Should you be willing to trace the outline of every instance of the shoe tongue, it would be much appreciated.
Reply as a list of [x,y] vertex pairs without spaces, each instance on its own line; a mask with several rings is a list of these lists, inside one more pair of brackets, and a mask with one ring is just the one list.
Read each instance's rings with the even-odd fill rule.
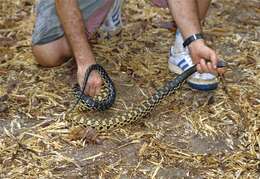
[[174,61],[176,62],[173,62],[177,65],[178,64],[182,61],[185,60],[185,63],[189,65],[189,67],[193,65],[192,62],[191,58],[189,54],[188,50],[182,51],[178,51],[178,49],[176,49],[173,47],[171,47],[171,53],[174,57]]
[[174,46],[172,46],[171,49],[172,53],[175,54],[184,54],[189,55],[189,50],[187,48],[183,49],[177,48]]

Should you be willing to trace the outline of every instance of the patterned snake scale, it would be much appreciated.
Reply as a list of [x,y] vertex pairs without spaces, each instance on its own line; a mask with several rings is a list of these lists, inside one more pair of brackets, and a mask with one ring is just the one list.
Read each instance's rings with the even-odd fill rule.
[[[86,128],[90,127],[94,129],[98,132],[104,132],[116,128],[121,127],[128,124],[138,120],[144,117],[148,114],[167,96],[174,93],[178,89],[179,89],[189,76],[196,72],[196,64],[184,72],[176,77],[175,79],[167,81],[165,85],[158,89],[157,89],[155,93],[147,99],[143,101],[140,105],[124,112],[123,114],[119,114],[113,117],[109,118],[101,119],[85,118],[78,121],[68,121],[76,125],[81,126]],[[93,106],[94,102],[90,105],[86,105],[89,99],[85,95],[82,99],[82,91],[77,88],[73,91],[76,97],[87,109],[89,106]],[[102,77],[104,81],[111,82],[107,79],[108,75],[101,70],[105,70],[99,67],[101,66],[97,64],[92,68],[98,71]],[[218,65],[219,68],[225,67],[224,61],[220,61]],[[110,100],[111,99],[104,99],[102,104],[106,104],[113,105],[105,100]],[[91,71],[90,69],[85,75],[88,76]],[[108,91],[112,91],[115,89],[111,89]],[[110,85],[111,88],[115,86]],[[113,100],[111,96],[109,97]],[[108,108],[106,107],[100,108]],[[93,108],[97,109],[96,107]]]

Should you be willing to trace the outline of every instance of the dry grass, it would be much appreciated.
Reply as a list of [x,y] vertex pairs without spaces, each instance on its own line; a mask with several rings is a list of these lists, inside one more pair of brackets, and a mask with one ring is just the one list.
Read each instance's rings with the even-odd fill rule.
[[[260,57],[259,53],[260,41],[260,5],[257,0],[245,1],[234,1],[226,0],[214,1],[205,25],[205,31],[210,45],[218,50],[219,54],[229,63],[229,68],[217,91],[208,93],[193,91],[186,85],[174,95],[170,97],[142,122],[109,132],[100,136],[104,140],[102,145],[86,144],[80,140],[76,141],[69,140],[69,131],[71,127],[64,119],[64,114],[75,102],[70,88],[75,81],[75,64],[71,61],[59,67],[51,69],[42,68],[36,64],[31,53],[30,42],[34,18],[32,8],[34,2],[30,0],[1,0],[0,5],[0,112],[0,178],[60,178],[69,177],[79,178],[83,176],[90,178],[99,176],[103,178],[171,178],[184,177],[207,178],[260,178],[260,155],[259,151],[260,143],[260,79]],[[173,35],[171,31],[159,27],[163,22],[172,20],[167,11],[153,7],[143,0],[138,1],[127,0],[124,7],[124,29],[120,35],[109,40],[99,39],[92,41],[94,51],[98,62],[102,64],[108,71],[116,84],[118,95],[117,101],[114,107],[103,114],[95,112],[75,112],[71,117],[76,118],[89,115],[100,117],[112,115],[132,106],[149,95],[166,80],[172,78],[167,69],[168,51],[173,39]]]

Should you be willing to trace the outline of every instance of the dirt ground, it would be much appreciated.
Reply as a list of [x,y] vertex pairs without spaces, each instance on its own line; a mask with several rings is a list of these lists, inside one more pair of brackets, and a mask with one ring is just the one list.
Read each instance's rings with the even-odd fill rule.
[[[199,92],[191,89],[185,83],[182,88],[164,101],[148,116],[137,123],[101,134],[102,143],[98,144],[90,144],[80,140],[72,140],[74,127],[65,120],[67,111],[72,107],[75,101],[71,88],[75,83],[76,64],[71,60],[62,66],[50,69],[41,67],[35,62],[31,52],[31,35],[34,19],[33,6],[35,1],[27,0],[0,0],[0,139],[0,178],[260,178],[260,52],[260,2],[256,0],[245,1],[239,0],[214,0],[204,25],[204,31],[208,44],[217,50],[218,54],[229,64],[224,78],[220,79],[219,88],[213,92]],[[141,1],[126,0],[123,9],[123,18],[124,26],[121,34],[109,39],[100,37],[97,33],[97,38],[91,41],[97,61],[104,66],[114,81],[118,93],[115,105],[106,112],[84,112],[76,111],[68,117],[75,119],[86,117],[102,118],[115,115],[139,103],[167,81],[175,76],[168,71],[167,62],[170,47],[174,39],[174,28],[167,29],[172,19],[167,10],[151,6],[150,1],[140,0]]]

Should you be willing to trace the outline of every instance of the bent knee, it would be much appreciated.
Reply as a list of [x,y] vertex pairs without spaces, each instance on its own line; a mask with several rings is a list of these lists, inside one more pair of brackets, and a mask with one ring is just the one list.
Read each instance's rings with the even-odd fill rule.
[[47,67],[53,67],[58,66],[65,62],[67,58],[58,51],[54,49],[50,49],[46,48],[45,47],[40,45],[35,45],[37,46],[33,46],[32,49],[33,55],[35,56],[35,60],[42,66]]
[[34,45],[32,48],[32,50],[37,62],[41,65],[47,67],[53,67],[58,66],[65,62],[66,60],[67,59],[72,56],[72,53],[70,48],[65,38],[61,38],[59,39],[54,41],[46,44],[40,45]]

